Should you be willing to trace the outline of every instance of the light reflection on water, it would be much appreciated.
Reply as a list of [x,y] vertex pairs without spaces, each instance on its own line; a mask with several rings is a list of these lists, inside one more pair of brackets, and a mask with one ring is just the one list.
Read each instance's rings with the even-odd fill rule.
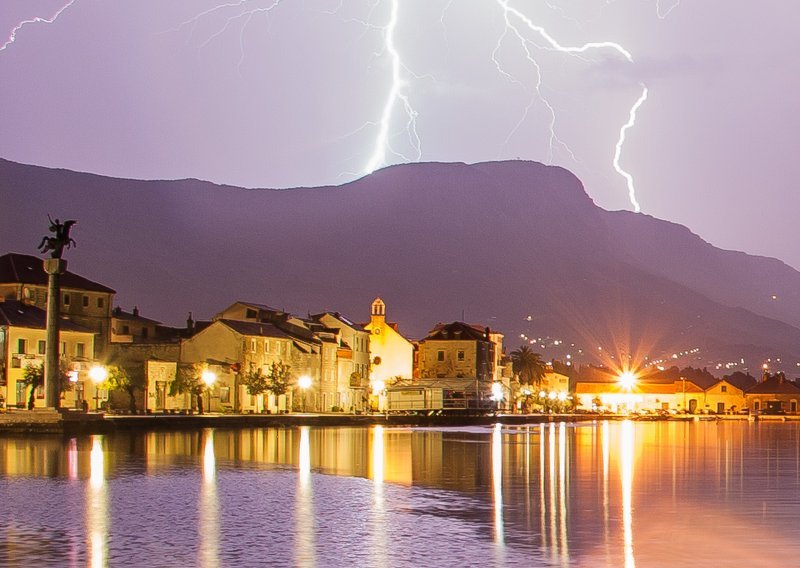
[[0,438],[0,566],[351,566],[489,565],[650,567],[687,564],[741,566],[792,566],[800,550],[800,428],[793,423],[659,423],[601,422],[580,426],[556,423],[529,426],[456,429],[362,428],[309,428],[106,435],[71,438]]

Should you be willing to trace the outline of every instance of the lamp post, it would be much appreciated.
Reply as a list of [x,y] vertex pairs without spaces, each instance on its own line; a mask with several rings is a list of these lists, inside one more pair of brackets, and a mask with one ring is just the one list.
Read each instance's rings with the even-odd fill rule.
[[99,412],[99,385],[106,381],[108,374],[107,369],[103,366],[95,365],[89,369],[89,376],[94,384],[95,392],[95,410]]
[[210,390],[216,381],[217,377],[215,373],[209,369],[205,369],[201,374],[201,381],[205,384],[208,402],[207,407],[210,411]]
[[298,380],[298,385],[301,389],[303,393],[303,412],[306,413],[306,391],[310,388],[312,384],[312,380],[310,376],[306,375],[302,375]]

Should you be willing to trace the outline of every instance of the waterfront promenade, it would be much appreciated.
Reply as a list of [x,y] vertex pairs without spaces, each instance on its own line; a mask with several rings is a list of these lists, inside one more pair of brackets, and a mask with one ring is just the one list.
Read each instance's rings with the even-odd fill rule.
[[[32,411],[19,411],[0,414],[0,433],[105,433],[117,431],[182,430],[194,430],[206,428],[236,429],[243,428],[294,427],[305,425],[339,427],[344,426],[361,427],[375,425],[398,426],[444,427],[489,425],[499,423],[511,426],[556,422],[590,422],[600,420],[624,420],[651,421],[651,418],[618,414],[599,414],[585,413],[563,414],[510,414],[464,415],[362,414],[358,415],[338,413],[244,414],[169,414],[127,415],[36,410]],[[778,421],[800,421],[800,416],[772,415],[749,416],[745,415],[711,415],[697,414],[666,417],[657,420],[688,421],[741,420]]]

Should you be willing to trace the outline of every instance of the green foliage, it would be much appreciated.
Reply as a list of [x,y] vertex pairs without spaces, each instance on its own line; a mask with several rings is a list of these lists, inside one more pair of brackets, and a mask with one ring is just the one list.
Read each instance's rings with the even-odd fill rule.
[[273,362],[267,375],[267,390],[276,395],[285,395],[289,388],[291,379],[290,366],[285,364],[281,361]]
[[511,352],[512,365],[513,371],[519,375],[521,384],[533,384],[538,385],[544,377],[546,366],[539,353],[534,353],[529,346],[523,345]]
[[250,395],[257,395],[265,393],[269,390],[270,383],[268,378],[259,367],[259,369],[253,370],[252,369],[245,373],[241,374],[240,380],[242,385],[244,385]]
[[194,395],[198,395],[202,393],[204,386],[201,379],[203,369],[203,365],[199,364],[191,364],[187,365],[179,365],[175,379],[170,385],[169,395],[173,396],[188,393]]
[[44,382],[44,369],[43,365],[32,365],[30,364],[25,366],[23,373],[23,377],[21,382],[28,386],[36,387],[43,386]]
[[[35,405],[35,392],[37,388],[44,386],[44,364],[37,365],[27,364],[23,372],[22,383],[31,388],[28,405],[28,409],[33,409]],[[72,384],[69,380],[69,364],[66,360],[62,359],[59,365],[59,371],[58,375],[59,385],[59,393],[62,393],[72,388]]]
[[109,389],[113,390],[118,389],[123,390],[128,394],[129,400],[129,407],[131,411],[136,411],[135,396],[136,391],[144,391],[146,384],[145,375],[143,365],[125,366],[110,366],[108,369],[108,377],[106,383]]

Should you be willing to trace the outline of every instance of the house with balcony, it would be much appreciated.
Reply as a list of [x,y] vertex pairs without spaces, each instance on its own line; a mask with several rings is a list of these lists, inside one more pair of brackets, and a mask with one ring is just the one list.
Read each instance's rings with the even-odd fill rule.
[[345,412],[365,410],[369,394],[370,344],[370,332],[360,325],[347,318],[338,312],[324,312],[310,316],[313,320],[318,322],[328,330],[335,330],[337,370],[336,406]]
[[[46,311],[36,306],[14,299],[9,300],[0,298],[0,392],[6,408],[26,408],[31,389],[22,381],[27,366],[44,366],[46,346]],[[88,401],[92,409],[106,400],[107,392],[90,380],[89,371],[96,363],[94,352],[95,331],[65,318],[60,322],[59,347],[61,369],[67,376],[61,398],[61,407],[80,409],[84,400]],[[40,386],[34,394],[35,407],[44,407],[44,391]]]

